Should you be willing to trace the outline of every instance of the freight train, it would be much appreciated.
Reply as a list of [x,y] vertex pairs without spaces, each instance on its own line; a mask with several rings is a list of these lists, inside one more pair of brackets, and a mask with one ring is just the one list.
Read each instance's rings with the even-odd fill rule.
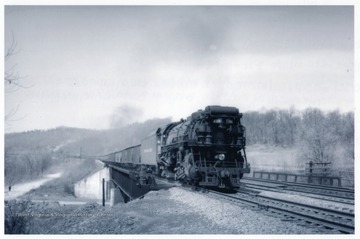
[[156,129],[143,139],[140,145],[133,146],[117,152],[112,153],[102,157],[103,160],[114,162],[119,166],[137,173],[138,177],[143,178],[141,175],[157,174],[159,176],[173,179],[196,186],[232,189],[240,187],[240,181],[244,173],[250,173],[250,166],[247,161],[245,149],[246,143],[245,127],[241,123],[242,114],[236,107],[211,106],[207,106],[204,110],[200,110],[194,113],[185,120],[181,120]]

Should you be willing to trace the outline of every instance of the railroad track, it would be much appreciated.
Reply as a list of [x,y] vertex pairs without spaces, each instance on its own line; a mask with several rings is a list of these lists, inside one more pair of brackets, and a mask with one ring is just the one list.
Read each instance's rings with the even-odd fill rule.
[[349,188],[329,187],[321,186],[305,184],[293,183],[281,182],[270,180],[266,180],[250,178],[245,178],[241,181],[249,188],[272,191],[287,191],[292,192],[303,193],[313,195],[312,197],[330,201],[338,202],[351,205],[354,205],[354,190],[348,189]]
[[309,224],[334,230],[347,234],[354,234],[354,213],[346,212],[325,208],[285,200],[281,199],[277,199],[265,196],[255,195],[248,192],[233,194],[233,195],[221,193],[214,191],[209,191],[209,195],[215,195],[224,199],[229,200],[234,203],[246,204],[258,209],[265,210],[275,215],[284,217],[285,220],[301,221],[308,225]]
[[[305,225],[310,225],[324,228],[340,232],[346,234],[353,234],[355,225],[354,218],[354,212],[347,212],[334,209],[315,206],[282,199],[273,198],[268,196],[258,195],[259,191],[245,188],[246,189],[241,189],[235,194],[224,193],[216,191],[203,189],[201,191],[230,201],[234,203],[244,204],[260,210],[264,210],[278,217],[283,217],[282,220],[293,221],[297,221],[301,222]],[[188,187],[181,186],[184,189],[194,191],[191,186],[186,186]],[[163,181],[171,184],[175,183],[170,180],[162,179]],[[180,186],[179,184],[175,186]]]

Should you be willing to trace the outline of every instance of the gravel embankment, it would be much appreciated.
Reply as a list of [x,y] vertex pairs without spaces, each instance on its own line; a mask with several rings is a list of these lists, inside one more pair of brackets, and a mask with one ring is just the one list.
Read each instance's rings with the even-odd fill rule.
[[303,226],[299,225],[295,222],[285,221],[267,214],[266,212],[261,210],[257,211],[246,206],[242,206],[234,205],[229,202],[209,197],[205,194],[194,193],[186,191],[179,189],[181,190],[173,190],[171,193],[170,198],[184,204],[192,209],[190,210],[203,216],[211,221],[212,225],[216,225],[221,227],[224,233],[247,234],[314,234],[319,233],[319,230],[315,228],[306,228]]
[[103,207],[95,203],[78,206],[62,206],[56,203],[31,203],[22,214],[30,226],[30,233],[35,234],[148,234],[316,234],[331,233],[320,229],[300,225],[296,222],[288,221],[269,215],[264,211],[233,205],[229,202],[210,197],[205,193],[188,191],[180,188],[170,188],[172,189],[149,192],[143,199],[135,200],[126,204],[119,204],[114,207]]

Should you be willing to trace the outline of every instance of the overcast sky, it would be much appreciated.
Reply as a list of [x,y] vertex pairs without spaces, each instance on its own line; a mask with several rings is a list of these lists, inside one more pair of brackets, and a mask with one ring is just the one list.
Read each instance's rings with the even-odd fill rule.
[[118,117],[130,122],[169,116],[174,120],[186,117],[194,111],[213,104],[238,107],[242,112],[273,108],[288,109],[292,106],[299,110],[309,107],[317,107],[324,110],[338,110],[345,112],[354,110],[354,20],[353,7],[333,6],[271,6],[242,6],[206,7],[152,6],[148,7],[112,6],[75,7],[55,6],[5,6],[5,50],[15,38],[17,45],[17,53],[4,63],[7,71],[12,69],[21,76],[20,84],[31,87],[10,93],[5,85],[5,114],[18,109],[10,122],[5,124],[5,132],[15,132],[36,129],[46,129],[61,126],[102,129],[112,127],[114,118]]

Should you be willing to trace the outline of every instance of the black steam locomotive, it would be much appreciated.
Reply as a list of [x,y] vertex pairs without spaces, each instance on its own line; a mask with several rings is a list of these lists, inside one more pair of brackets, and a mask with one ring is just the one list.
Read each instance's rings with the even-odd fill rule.
[[235,107],[209,106],[204,109],[194,113],[185,120],[169,124],[154,131],[138,145],[107,155],[107,160],[115,161],[123,165],[127,168],[131,167],[135,167],[140,171],[139,175],[145,175],[145,172],[155,172],[160,176],[171,178],[199,186],[203,186],[223,188],[236,188],[240,186],[240,180],[244,173],[250,173],[249,165],[247,162],[245,148],[245,128],[241,123],[242,113]]

